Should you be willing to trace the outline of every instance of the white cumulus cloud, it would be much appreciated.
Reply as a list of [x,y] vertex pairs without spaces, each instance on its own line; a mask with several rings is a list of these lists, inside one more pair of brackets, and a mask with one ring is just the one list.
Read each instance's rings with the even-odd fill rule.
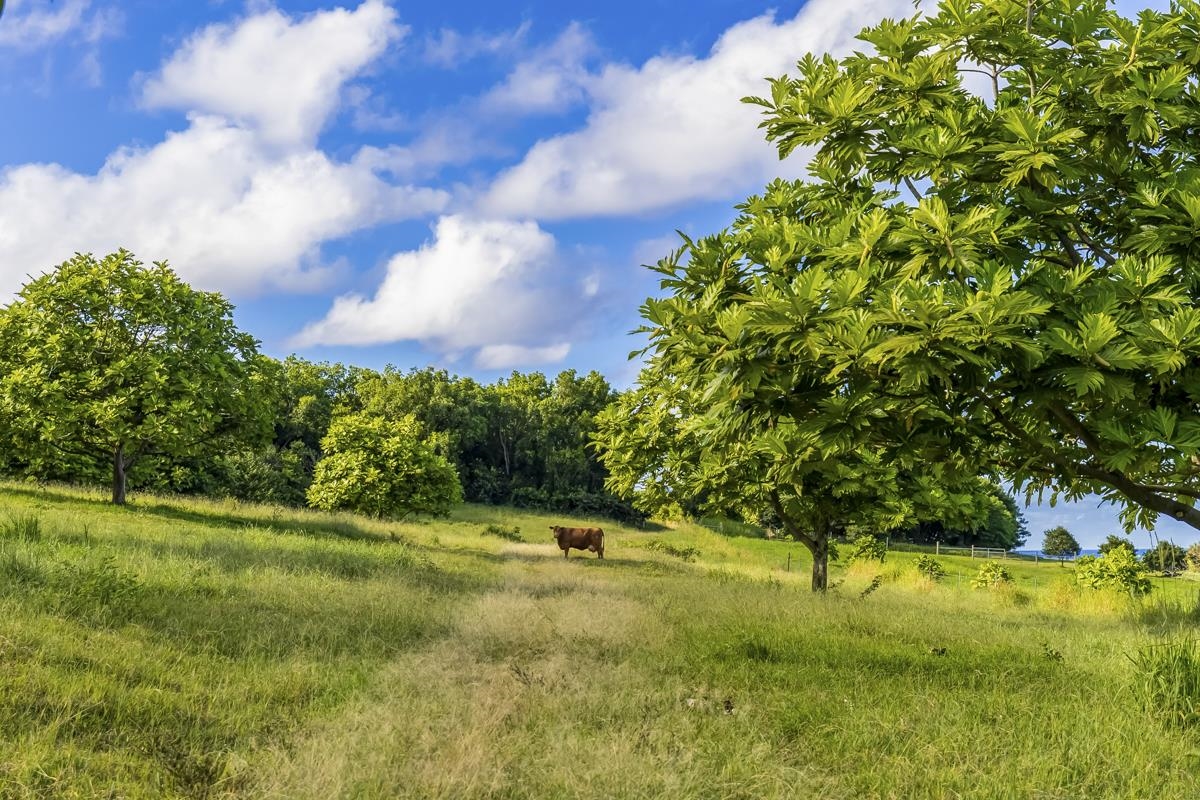
[[485,369],[506,369],[556,363],[562,361],[570,352],[570,343],[559,343],[542,347],[530,347],[515,345],[486,345],[479,350],[474,361],[476,366]]
[[381,0],[366,0],[356,10],[337,9],[315,13],[297,22],[273,8],[231,25],[219,24],[208,26],[190,39],[142,88],[142,103],[149,108],[167,108],[216,114],[252,126],[277,145],[312,142],[339,102],[342,86],[407,32],[396,21],[396,12]]
[[167,259],[187,279],[205,287],[246,293],[260,288],[311,289],[320,278],[318,244],[381,221],[436,212],[448,200],[444,192],[389,184],[377,175],[368,164],[335,162],[319,151],[305,150],[283,155],[263,146],[252,132],[211,117],[197,117],[187,130],[171,135],[150,150],[118,150],[96,175],[80,175],[57,165],[25,165],[0,173],[0,288],[13,291],[27,273],[36,274],[66,259],[74,251],[109,252],[123,245],[146,260]]
[[504,81],[485,94],[480,105],[485,112],[497,114],[514,115],[563,112],[585,99],[585,87],[589,78],[585,64],[597,49],[588,32],[578,23],[573,23],[549,45],[535,52],[528,58],[519,62]]
[[[795,61],[808,51],[847,53],[861,27],[885,16],[910,16],[909,0],[810,0],[794,18],[781,22],[766,14],[728,28],[705,57],[662,55],[638,67],[611,65],[583,80],[568,67],[561,71],[574,83],[581,81],[591,109],[587,124],[580,130],[544,139],[531,148],[520,163],[498,176],[481,202],[481,209],[492,215],[530,216],[546,219],[635,213],[696,200],[719,199],[741,194],[785,170],[758,128],[759,109],[738,102],[741,96],[766,93],[765,78],[794,70]],[[786,169],[798,170],[797,158]]]
[[[145,87],[148,96],[189,108],[188,126],[147,147],[117,149],[95,174],[82,174],[56,164],[24,164],[0,171],[0,297],[13,292],[27,276],[52,268],[76,251],[109,252],[123,245],[147,261],[165,259],[186,279],[205,288],[243,294],[263,290],[306,291],[320,287],[329,278],[320,253],[321,245],[375,224],[438,213],[450,200],[447,192],[400,183],[375,150],[364,148],[346,158],[335,160],[310,141],[336,108],[341,87],[363,69],[395,33],[392,10],[376,0],[367,0],[356,11],[335,10],[292,21],[272,8],[235,26],[212,26],[188,42]],[[250,94],[262,99],[262,109],[251,109]],[[306,62],[300,65],[296,55],[304,49]]]
[[558,360],[566,356],[568,346],[562,341],[571,324],[569,305],[579,289],[568,290],[555,281],[556,245],[554,238],[533,222],[482,220],[452,214],[437,221],[433,239],[416,250],[399,253],[388,262],[386,275],[372,298],[351,294],[337,298],[324,318],[307,326],[295,340],[300,347],[321,344],[365,345],[410,340],[420,341],[446,352],[459,352],[478,347],[477,364],[493,367]]
[[10,2],[3,23],[0,27],[0,47],[9,47],[25,50],[37,49],[74,33],[83,32],[87,39],[87,11],[91,0],[69,0],[53,5],[45,0],[32,0],[28,2]]

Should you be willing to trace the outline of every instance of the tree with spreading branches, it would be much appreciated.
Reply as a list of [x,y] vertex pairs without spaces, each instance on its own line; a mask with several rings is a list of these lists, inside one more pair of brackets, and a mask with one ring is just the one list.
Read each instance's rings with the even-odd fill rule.
[[33,472],[39,473],[68,458],[108,466],[114,504],[125,504],[128,470],[144,457],[206,454],[234,438],[246,443],[269,438],[275,373],[270,360],[257,354],[257,340],[235,328],[231,304],[219,294],[193,290],[162,261],[147,267],[126,250],[100,258],[81,253],[25,285],[9,305],[0,310],[0,414],[8,424],[12,450]]
[[[793,391],[773,368],[816,349],[834,361],[832,372],[873,380],[881,398],[902,398],[915,413],[941,413],[960,435],[976,440],[980,469],[1002,473],[1026,491],[1076,499],[1094,493],[1119,506],[1126,528],[1151,527],[1162,513],[1200,529],[1200,224],[1200,3],[1177,0],[1167,12],[1144,11],[1130,21],[1099,0],[944,0],[933,15],[880,23],[859,35],[869,46],[843,59],[808,55],[799,62],[796,75],[773,79],[766,98],[746,98],[764,108],[764,129],[782,157],[811,152],[808,184],[777,182],[747,206],[753,216],[777,216],[788,197],[798,198],[763,246],[767,265],[783,277],[743,325],[757,341],[763,382],[784,397]],[[812,341],[803,309],[810,274],[818,263],[846,290],[832,299],[847,313],[842,335]]]

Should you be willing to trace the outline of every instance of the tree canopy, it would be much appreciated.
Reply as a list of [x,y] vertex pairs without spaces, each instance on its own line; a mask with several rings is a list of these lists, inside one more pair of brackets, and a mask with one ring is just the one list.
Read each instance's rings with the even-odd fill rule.
[[[854,320],[840,299],[855,291],[855,279],[830,273],[818,263],[799,265],[777,259],[775,241],[792,230],[796,206],[765,208],[751,200],[730,231],[692,242],[657,265],[666,297],[648,299],[642,310],[651,343],[637,387],[600,415],[596,441],[610,475],[608,487],[650,512],[739,508],[770,512],[788,534],[805,545],[813,557],[812,589],[826,589],[830,538],[849,529],[886,530],[911,520],[940,518],[970,526],[999,502],[985,491],[943,432],[946,421],[879,392],[872,377],[840,368],[825,343]],[[841,209],[837,197],[812,212],[830,225]],[[796,187],[796,194],[810,196],[810,188]]]
[[1101,556],[1106,555],[1116,549],[1126,549],[1128,553],[1136,558],[1136,548],[1133,542],[1126,538],[1114,535],[1108,535],[1105,541],[1099,545],[1098,551]]
[[1051,557],[1065,558],[1078,556],[1082,548],[1074,536],[1068,529],[1062,526],[1057,526],[1045,531],[1041,550],[1044,555]]
[[10,436],[16,456],[36,472],[53,474],[65,461],[84,471],[109,468],[113,503],[125,503],[127,470],[144,457],[203,453],[222,437],[236,436],[244,442],[264,438],[269,430],[270,364],[258,355],[256,340],[234,327],[231,305],[220,294],[196,291],[180,280],[164,261],[146,267],[126,250],[100,258],[80,253],[47,274],[31,280],[0,314],[0,409],[10,425]]
[[[1119,16],[1101,0],[1028,2],[945,0],[934,15],[880,23],[859,35],[868,46],[844,59],[805,55],[793,76],[773,79],[766,98],[746,98],[764,108],[764,128],[782,157],[811,152],[810,183],[778,181],[746,205],[747,214],[780,220],[757,237],[761,259],[778,278],[734,291],[759,293],[760,307],[724,321],[758,343],[753,367],[760,391],[797,402],[788,364],[797,359],[830,358],[837,379],[874,387],[874,406],[902,418],[942,415],[947,440],[974,439],[978,469],[999,471],[1030,493],[1046,490],[1075,499],[1093,491],[1120,506],[1126,527],[1151,526],[1164,513],[1200,528],[1200,357],[1200,85],[1200,4],[1178,1],[1168,13],[1144,11],[1133,21]],[[842,312],[840,331],[813,331],[813,303],[824,313]],[[715,295],[725,292],[719,260],[710,266]]]
[[404,517],[412,514],[447,515],[452,505],[462,501],[461,485],[453,465],[441,452],[445,444],[445,436],[427,436],[414,416],[410,415],[394,420],[361,412],[337,417],[332,421],[322,443],[324,455],[317,466],[306,496],[312,506],[326,510],[344,509],[379,517]]

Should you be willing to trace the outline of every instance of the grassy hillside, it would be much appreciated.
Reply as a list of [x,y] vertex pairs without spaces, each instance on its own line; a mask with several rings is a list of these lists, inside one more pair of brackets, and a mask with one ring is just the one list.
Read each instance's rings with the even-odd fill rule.
[[1010,562],[1016,583],[998,591],[969,588],[980,561],[943,557],[949,575],[936,585],[917,576],[910,553],[892,553],[885,565],[834,568],[835,591],[812,597],[802,548],[786,542],[727,537],[694,526],[644,531],[608,526],[607,560],[576,554],[564,562],[546,526],[576,520],[481,507],[462,507],[449,522],[397,524],[271,508],[142,498],[127,510],[108,507],[98,493],[0,486],[0,797],[349,797],[998,798],[1193,797],[1200,794],[1200,750],[1195,730],[1167,724],[1139,702],[1137,658],[1163,642],[1193,636],[1199,584],[1167,580],[1146,603],[1075,589],[1067,566]]

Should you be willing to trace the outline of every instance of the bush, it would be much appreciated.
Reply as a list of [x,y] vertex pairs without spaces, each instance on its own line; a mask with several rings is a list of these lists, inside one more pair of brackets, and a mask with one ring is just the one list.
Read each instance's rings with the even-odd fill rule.
[[876,536],[868,534],[858,536],[851,542],[846,554],[847,563],[853,563],[857,561],[877,561],[882,563],[885,559],[887,551],[886,541]]
[[982,589],[996,587],[1000,585],[1012,583],[1012,577],[1007,568],[995,561],[988,561],[981,566],[977,574],[972,580],[971,584],[973,588]]
[[1080,585],[1096,589],[1110,588],[1136,596],[1146,595],[1150,590],[1151,585],[1145,569],[1126,548],[1115,548],[1102,557],[1084,556],[1075,562],[1075,579]]
[[516,508],[549,509],[549,497],[545,491],[535,487],[521,486],[513,489],[510,495],[509,503]]
[[929,580],[936,582],[941,580],[946,575],[946,571],[943,565],[933,557],[926,554],[921,554],[916,560],[915,565],[918,573]]
[[347,510],[379,517],[402,517],[412,514],[447,515],[452,505],[462,500],[461,488],[455,468],[440,452],[443,440],[436,435],[425,437],[421,426],[412,415],[395,420],[358,413],[335,418],[322,442],[323,458],[317,465],[313,481],[306,492],[310,505],[325,510]]
[[1186,570],[1194,572],[1200,572],[1200,541],[1189,547],[1186,551],[1184,559]]
[[1200,721],[1200,644],[1194,639],[1181,639],[1143,648],[1132,659],[1136,671],[1134,690],[1146,711],[1168,723],[1180,727],[1190,727]]
[[650,551],[659,552],[690,562],[701,554],[699,549],[691,546],[678,546],[659,540],[649,540],[643,546]]
[[1155,548],[1146,552],[1141,559],[1143,564],[1148,570],[1159,571],[1166,574],[1175,574],[1186,568],[1186,551],[1174,543],[1160,540]]
[[494,536],[508,541],[519,542],[524,541],[520,534],[520,528],[517,526],[507,527],[495,524],[489,524],[480,533],[481,536]]

